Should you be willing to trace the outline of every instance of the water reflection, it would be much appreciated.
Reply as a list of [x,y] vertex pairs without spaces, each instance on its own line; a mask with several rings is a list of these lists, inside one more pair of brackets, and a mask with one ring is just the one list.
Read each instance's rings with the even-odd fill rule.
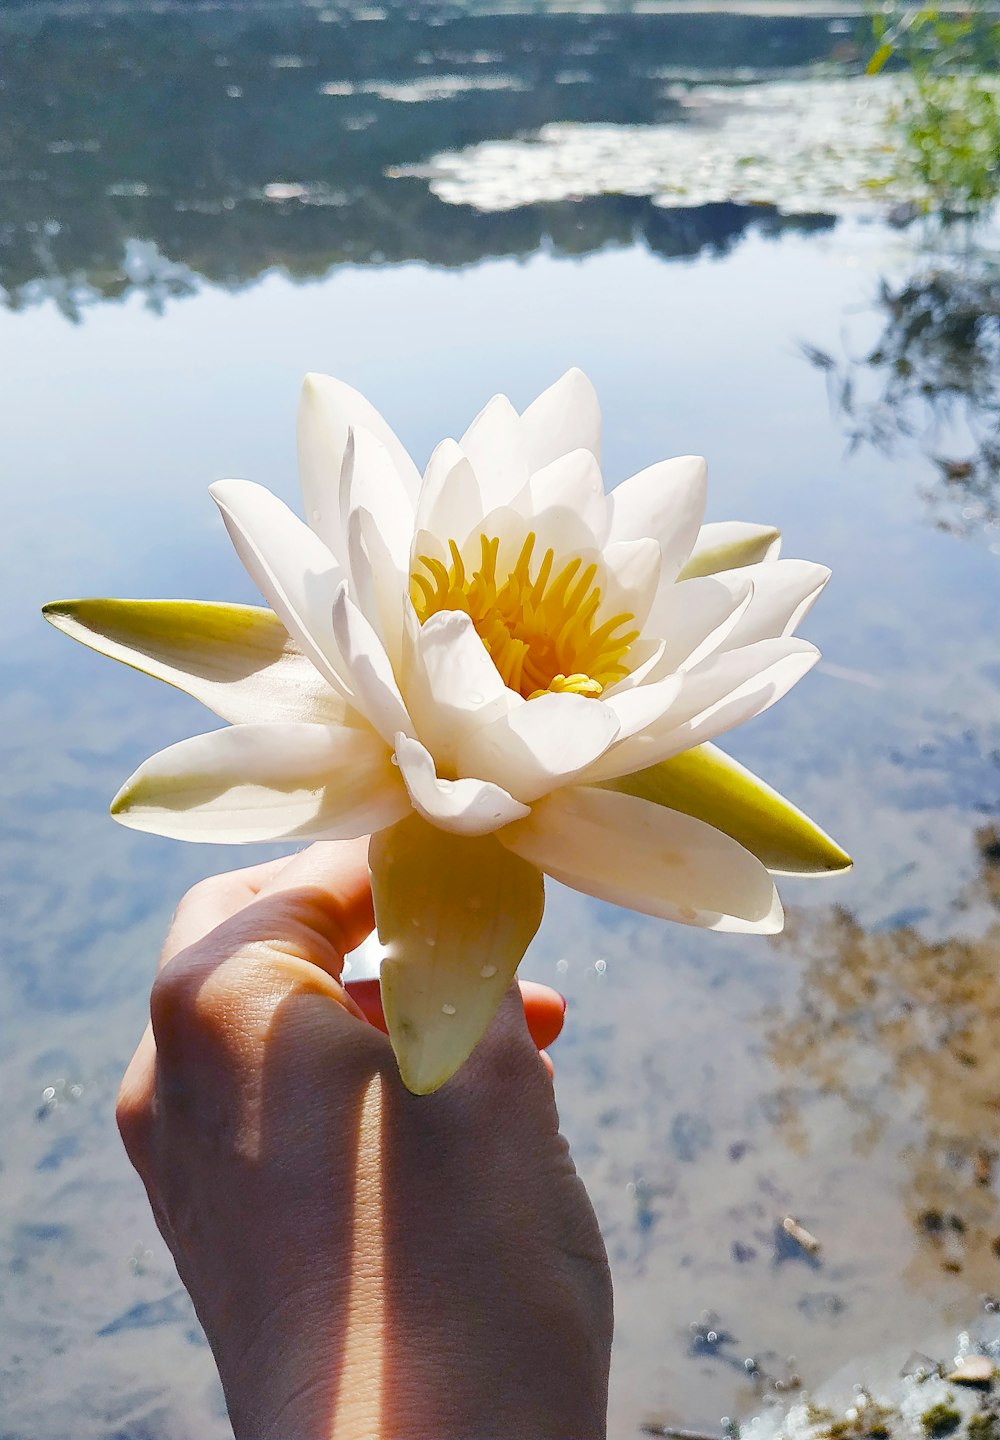
[[[1000,550],[1000,261],[996,252],[968,237],[960,249],[942,249],[901,281],[882,279],[874,308],[880,332],[876,341],[857,358],[843,363],[827,350],[805,346],[807,357],[826,374],[832,399],[853,449],[866,442],[893,454],[915,441],[933,463],[933,481],[921,490],[933,524],[952,535],[981,538]],[[945,232],[943,239],[957,245],[962,240]]]
[[844,39],[823,18],[578,13],[540,8],[524,14],[487,14],[429,2],[416,8],[392,6],[379,21],[335,6],[174,13],[106,12],[98,5],[66,17],[31,9],[0,16],[3,80],[0,101],[0,284],[14,310],[51,295],[71,317],[90,298],[116,299],[139,290],[156,305],[189,292],[198,277],[235,289],[278,265],[296,279],[322,276],[335,264],[419,260],[455,267],[492,255],[526,255],[544,245],[571,256],[644,238],[654,251],[670,256],[724,248],[753,224],[773,231],[787,223],[776,214],[722,204],[670,215],[621,197],[570,207],[531,206],[502,218],[444,205],[421,182],[385,178],[388,169],[492,137],[519,134],[557,120],[647,124],[679,115],[666,81],[679,75],[773,69],[828,56]]
[[782,1124],[792,1144],[807,1144],[803,1105],[819,1096],[836,1099],[847,1110],[853,1148],[861,1156],[907,1135],[898,1152],[898,1190],[915,1242],[907,1270],[909,1281],[929,1287],[940,1283],[941,1272],[967,1276],[974,1290],[1000,1285],[1000,1196],[997,1189],[998,1117],[1000,1110],[1000,969],[1000,832],[992,823],[976,831],[979,872],[953,903],[954,934],[931,943],[912,924],[868,932],[844,909],[797,917],[780,943],[807,959],[797,1011],[778,1020],[770,1029],[767,1048],[774,1063],[788,1078]]

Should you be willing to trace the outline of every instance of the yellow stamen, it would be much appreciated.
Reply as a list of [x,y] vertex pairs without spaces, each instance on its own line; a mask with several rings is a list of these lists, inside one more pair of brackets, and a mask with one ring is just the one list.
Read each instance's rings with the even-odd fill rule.
[[529,532],[510,571],[497,579],[500,537],[479,534],[480,563],[470,574],[456,541],[448,540],[450,566],[435,556],[420,556],[410,579],[410,596],[421,624],[440,610],[467,612],[505,685],[531,700],[547,693],[572,693],[595,699],[629,671],[624,658],[640,632],[623,628],[635,619],[629,612],[616,615],[593,628],[602,603],[598,564],[571,557],[553,577],[554,551],[548,547],[531,575],[537,534]]

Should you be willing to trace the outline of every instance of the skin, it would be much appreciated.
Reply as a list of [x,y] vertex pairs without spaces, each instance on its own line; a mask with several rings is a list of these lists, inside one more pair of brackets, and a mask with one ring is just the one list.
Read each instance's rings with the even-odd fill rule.
[[371,931],[373,920],[364,841],[315,846],[298,857],[203,881],[182,900],[166,942],[151,999],[151,1021],[123,1080],[117,1113],[123,1138],[212,1347],[239,1440],[603,1440],[612,1322],[610,1274],[594,1212],[562,1139],[549,1075],[535,1045],[550,1040],[561,1025],[562,1001],[544,987],[512,988],[488,1035],[462,1070],[435,1095],[414,1098],[402,1087],[370,987],[343,987],[341,959]]

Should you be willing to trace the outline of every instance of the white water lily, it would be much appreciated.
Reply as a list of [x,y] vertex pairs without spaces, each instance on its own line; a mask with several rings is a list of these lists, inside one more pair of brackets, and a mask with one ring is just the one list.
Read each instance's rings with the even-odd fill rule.
[[299,416],[300,467],[307,524],[258,484],[228,479],[211,487],[234,544],[270,609],[202,602],[85,600],[46,606],[47,619],[78,640],[189,692],[230,724],[171,746],[142,764],[114,799],[111,812],[127,826],[181,839],[226,842],[336,839],[369,834],[385,1016],[403,1079],[418,1094],[439,1088],[468,1057],[489,1023],[542,917],[543,874],[588,894],[644,913],[715,930],[775,932],[784,919],[771,872],[820,873],[846,869],[850,859],[813,821],[708,742],[777,701],[819,658],[815,647],[791,635],[829,578],[824,566],[778,558],[778,531],[744,523],[702,525],[707,468],[694,456],[654,463],[606,495],[599,462],[600,410],[590,382],[573,369],[519,415],[502,395],[492,399],[460,438],[437,446],[422,477],[395,434],[361,394],[327,376],[306,377]]

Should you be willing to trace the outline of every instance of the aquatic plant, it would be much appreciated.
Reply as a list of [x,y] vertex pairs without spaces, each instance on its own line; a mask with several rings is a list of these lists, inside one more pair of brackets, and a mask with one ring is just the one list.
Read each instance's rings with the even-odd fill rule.
[[462,1065],[488,1026],[542,917],[544,876],[637,911],[714,930],[774,933],[783,925],[783,911],[770,872],[817,873],[846,869],[850,859],[811,820],[708,742],[779,700],[816,663],[818,650],[791,635],[829,579],[824,566],[777,558],[778,531],[742,522],[703,525],[706,463],[691,455],[651,465],[606,495],[599,460],[601,414],[589,380],[574,369],[519,414],[504,396],[494,396],[461,437],[438,445],[423,476],[384,419],[357,391],[325,375],[306,378],[299,415],[299,453],[307,525],[262,486],[231,479],[211,487],[235,548],[272,609],[190,602],[78,601],[47,606],[47,618],[76,639],[187,690],[230,724],[172,746],[145,762],[116,796],[111,813],[129,827],[182,839],[226,843],[373,836],[370,852],[385,1017],[404,1080],[417,1094],[435,1090]]
[[918,10],[893,3],[877,10],[871,18],[873,50],[866,72],[877,75],[891,60],[906,69],[909,81],[891,114],[901,138],[896,157],[896,178],[920,197],[918,202],[925,211],[977,216],[989,208],[1000,193],[1000,20],[984,0],[977,0],[958,13],[929,6]]

